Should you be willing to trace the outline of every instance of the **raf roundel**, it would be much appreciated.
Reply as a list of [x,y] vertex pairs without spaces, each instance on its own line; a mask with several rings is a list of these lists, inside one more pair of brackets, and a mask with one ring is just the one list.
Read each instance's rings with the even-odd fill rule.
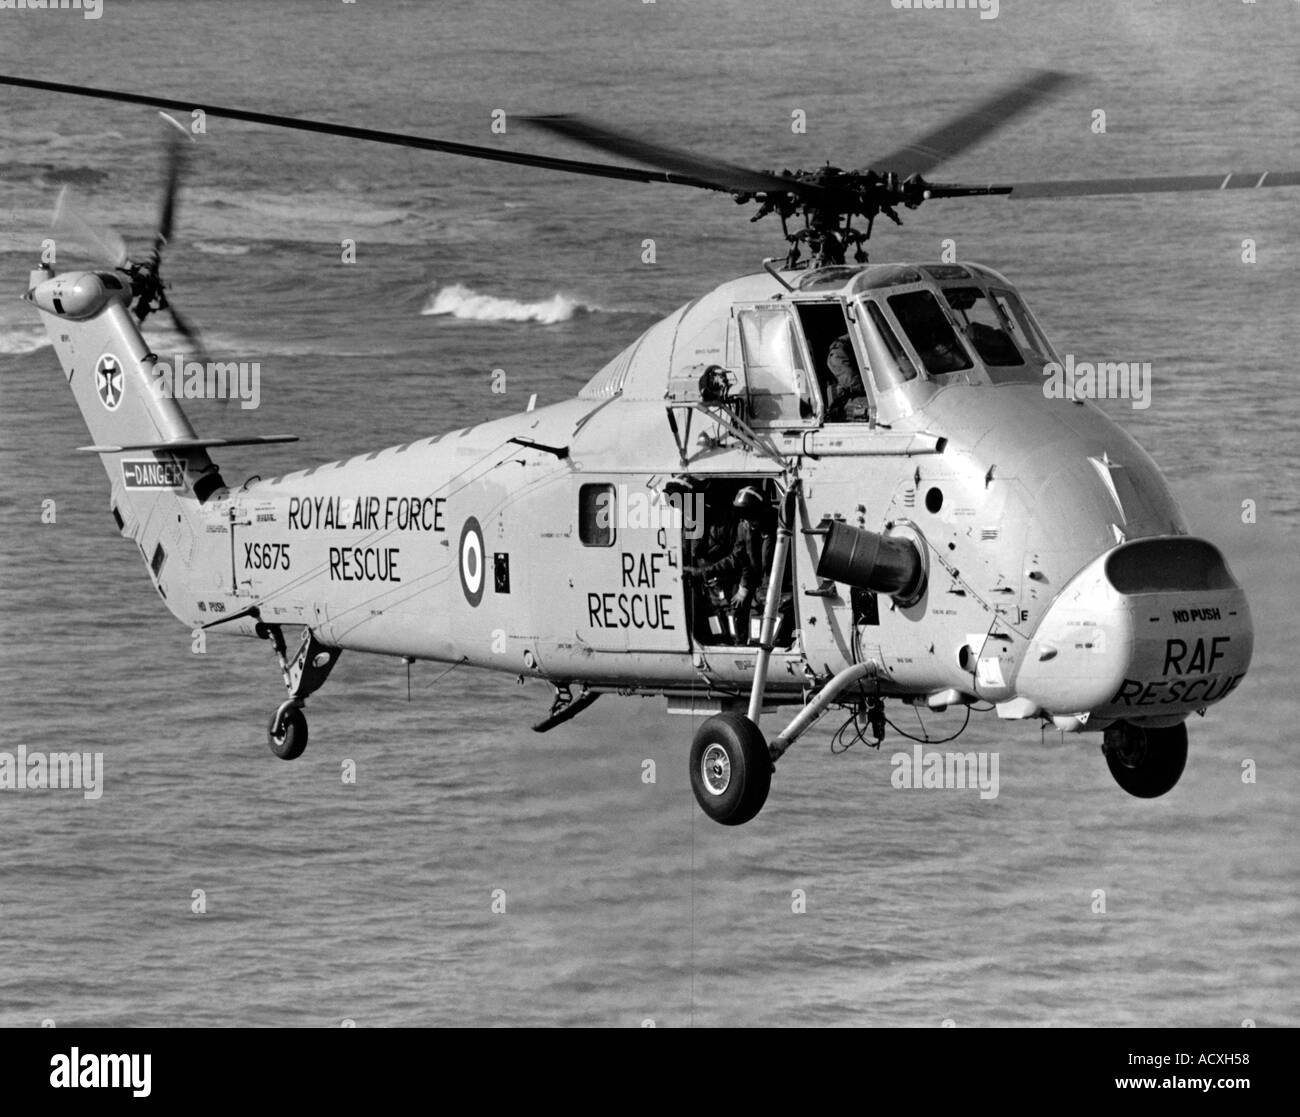
[[124,387],[123,369],[117,359],[111,354],[106,353],[99,358],[95,368],[94,379],[98,395],[105,408],[110,411],[115,411],[121,403]]
[[465,524],[460,537],[459,554],[460,579],[465,596],[471,606],[478,607],[482,598],[485,580],[484,567],[484,546],[482,533],[479,523],[474,517],[470,517]]

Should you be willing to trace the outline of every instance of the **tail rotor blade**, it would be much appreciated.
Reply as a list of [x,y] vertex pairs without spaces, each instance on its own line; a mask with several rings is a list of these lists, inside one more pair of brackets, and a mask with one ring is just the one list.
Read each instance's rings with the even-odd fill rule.
[[109,267],[116,268],[123,266],[127,260],[127,247],[122,237],[111,226],[97,229],[89,224],[71,205],[69,188],[65,186],[60,190],[51,225],[57,240],[62,239],[78,245],[87,250],[101,263]]
[[165,161],[164,184],[158,224],[155,237],[155,250],[158,251],[171,240],[174,231],[178,188],[188,154],[188,144],[193,143],[193,137],[174,118],[160,111],[159,116],[175,129],[168,132],[164,155]]
[[[166,305],[166,311],[174,326],[185,342],[187,352],[192,352],[196,360],[206,366],[209,362],[209,356],[198,328],[170,302]],[[220,400],[223,410],[229,405],[229,395],[223,395]]]
[[206,362],[207,354],[199,331],[186,317],[176,310],[169,302],[167,310],[177,330],[200,359]]

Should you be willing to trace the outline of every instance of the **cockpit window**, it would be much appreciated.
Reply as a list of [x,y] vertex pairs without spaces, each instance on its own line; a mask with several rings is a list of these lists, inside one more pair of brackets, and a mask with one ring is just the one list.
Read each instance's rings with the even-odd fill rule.
[[1007,329],[1008,324],[980,288],[972,286],[944,288],[944,295],[957,320],[983,363],[989,366],[1012,366],[1026,363]]
[[874,301],[866,301],[866,308],[870,323],[865,335],[869,363],[879,391],[884,391],[917,377],[917,370],[889,324],[882,310]]
[[931,292],[923,290],[889,296],[889,305],[930,375],[940,375],[972,368],[972,362],[957,337],[945,313]]
[[738,318],[752,420],[769,423],[802,422],[814,414],[811,381],[790,315],[784,308],[777,310],[758,309],[739,311]]
[[1026,352],[1026,363],[1047,363],[1054,360],[1052,349],[1032,316],[1016,294],[1007,290],[993,289],[992,297],[1003,314],[1013,338],[1021,350]]

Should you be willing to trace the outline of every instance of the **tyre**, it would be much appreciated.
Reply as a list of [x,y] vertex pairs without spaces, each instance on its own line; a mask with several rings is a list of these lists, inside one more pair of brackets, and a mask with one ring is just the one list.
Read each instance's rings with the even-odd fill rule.
[[291,760],[300,756],[306,747],[308,740],[308,730],[306,717],[301,708],[292,704],[287,704],[278,709],[273,715],[268,728],[268,744],[272,752],[281,760]]
[[772,764],[766,742],[760,730],[743,713],[725,712],[708,718],[695,734],[690,753],[690,775],[692,789],[700,806],[709,817],[724,825],[740,825],[752,819],[764,805],[770,788]]
[[1118,721],[1105,730],[1103,749],[1111,774],[1122,788],[1137,798],[1154,798],[1163,795],[1176,785],[1184,769],[1187,757],[1188,739],[1185,723],[1163,729],[1145,728]]

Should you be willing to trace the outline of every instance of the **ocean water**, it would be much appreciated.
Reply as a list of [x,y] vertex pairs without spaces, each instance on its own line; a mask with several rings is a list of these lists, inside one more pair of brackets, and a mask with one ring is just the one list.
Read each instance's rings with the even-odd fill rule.
[[[312,744],[292,765],[269,756],[263,730],[282,688],[266,646],[213,635],[201,656],[159,603],[135,552],[114,533],[102,468],[83,454],[84,429],[22,293],[61,183],[72,183],[81,211],[139,243],[150,234],[158,182],[159,124],[150,110],[0,89],[0,273],[14,297],[0,304],[0,749],[103,751],[103,798],[60,792],[0,793],[0,1024],[205,1025],[465,1024],[660,1025],[1298,1025],[1297,967],[1296,587],[1300,424],[1294,390],[1300,223],[1295,190],[1018,203],[989,198],[932,203],[878,229],[873,260],[936,258],[944,241],[1015,280],[1063,353],[1154,364],[1153,406],[1106,405],[1164,467],[1194,527],[1219,543],[1250,596],[1257,629],[1254,666],[1235,696],[1193,723],[1188,772],[1165,799],[1139,802],[1113,785],[1095,741],[975,716],[961,747],[1000,753],[1000,796],[893,790],[888,756],[906,741],[831,756],[826,723],[782,759],[767,807],[743,829],[717,827],[694,806],[685,771],[692,721],[666,715],[659,700],[609,698],[545,737],[527,728],[550,703],[546,688],[422,663],[408,680],[401,662],[347,655],[311,705]],[[568,110],[755,166],[865,165],[1030,66],[1077,71],[1078,85],[930,177],[954,182],[1294,168],[1300,6],[1140,0],[1052,6],[1003,0],[996,21],[963,11],[894,11],[887,0],[362,4],[105,2],[99,21],[68,12],[0,12],[0,71],[585,158],[512,118]],[[597,368],[663,313],[782,249],[778,228],[709,193],[590,180],[212,120],[198,143],[165,276],[213,351],[262,363],[261,407],[193,406],[202,433],[296,432],[302,444],[219,455],[228,481],[336,459],[572,395]],[[505,399],[489,390],[492,369],[508,371]],[[151,327],[155,348],[171,352],[176,336]],[[507,135],[491,133],[492,110],[507,112]],[[357,242],[356,264],[339,262],[344,238]]]

